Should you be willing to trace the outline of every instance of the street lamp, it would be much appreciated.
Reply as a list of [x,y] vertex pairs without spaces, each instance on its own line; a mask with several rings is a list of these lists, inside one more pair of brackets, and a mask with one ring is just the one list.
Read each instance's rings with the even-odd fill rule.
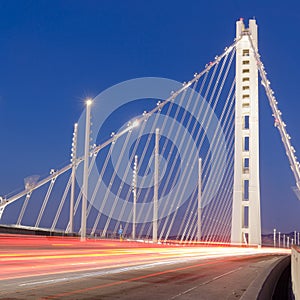
[[202,189],[202,160],[203,159],[199,158],[198,163],[198,203],[197,218],[198,216],[197,223],[197,238],[198,242],[201,241],[201,234],[202,236],[201,229],[201,207]]
[[88,175],[90,147],[90,127],[91,123],[90,120],[91,110],[92,100],[87,98],[86,103],[86,116],[85,137],[84,159],[83,180],[83,185],[82,202],[82,206],[81,227],[81,241],[85,241],[86,240],[86,236],[87,210],[88,188]]
[[159,139],[160,135],[159,132],[159,128],[156,128],[155,135],[155,140],[154,167],[154,191],[153,210],[153,234],[152,238],[154,243],[157,243],[158,219],[158,195],[159,175]]

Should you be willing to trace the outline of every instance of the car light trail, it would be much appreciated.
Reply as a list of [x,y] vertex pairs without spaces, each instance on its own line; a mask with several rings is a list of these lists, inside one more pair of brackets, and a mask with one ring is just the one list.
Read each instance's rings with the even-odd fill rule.
[[125,267],[130,268],[147,268],[159,264],[168,264],[199,260],[237,256],[243,256],[269,254],[285,254],[289,253],[290,249],[258,248],[232,247],[220,247],[198,246],[186,247],[171,245],[157,245],[145,243],[129,242],[123,242],[107,240],[89,240],[83,243],[73,238],[43,238],[23,236],[14,236],[0,235],[0,255],[1,269],[0,280],[33,277],[44,275],[59,274],[66,274],[74,272],[89,272],[93,271],[104,272],[118,270],[124,270]]

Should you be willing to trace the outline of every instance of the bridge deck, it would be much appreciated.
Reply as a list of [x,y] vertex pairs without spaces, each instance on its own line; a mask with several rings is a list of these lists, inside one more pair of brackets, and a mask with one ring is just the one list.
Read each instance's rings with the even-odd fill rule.
[[105,299],[153,299],[153,293],[163,299],[198,299],[196,295],[205,295],[204,299],[214,299],[226,294],[228,299],[238,299],[251,283],[263,269],[269,266],[284,255],[288,254],[287,250],[266,248],[208,247],[190,247],[148,244],[144,243],[107,240],[90,240],[86,242],[81,242],[75,238],[19,236],[9,235],[0,235],[0,257],[1,263],[0,286],[0,297],[20,299],[91,299],[101,296]]

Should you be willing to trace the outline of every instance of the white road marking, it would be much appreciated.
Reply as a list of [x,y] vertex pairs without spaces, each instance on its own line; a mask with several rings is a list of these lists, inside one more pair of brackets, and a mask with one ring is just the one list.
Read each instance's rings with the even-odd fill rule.
[[233,273],[242,269],[242,267],[238,267],[240,268],[235,269],[220,275],[213,278],[212,279],[195,286],[176,295],[169,299],[175,299],[188,293],[196,289],[197,288],[210,283],[225,276]]

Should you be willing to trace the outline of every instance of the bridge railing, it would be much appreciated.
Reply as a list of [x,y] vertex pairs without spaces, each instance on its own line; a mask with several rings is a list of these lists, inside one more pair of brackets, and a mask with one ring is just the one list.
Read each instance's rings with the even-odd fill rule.
[[299,285],[300,279],[300,248],[296,246],[293,246],[292,248],[291,259],[291,271],[292,283],[292,287],[295,298],[295,300],[299,300],[300,298],[300,283]]

